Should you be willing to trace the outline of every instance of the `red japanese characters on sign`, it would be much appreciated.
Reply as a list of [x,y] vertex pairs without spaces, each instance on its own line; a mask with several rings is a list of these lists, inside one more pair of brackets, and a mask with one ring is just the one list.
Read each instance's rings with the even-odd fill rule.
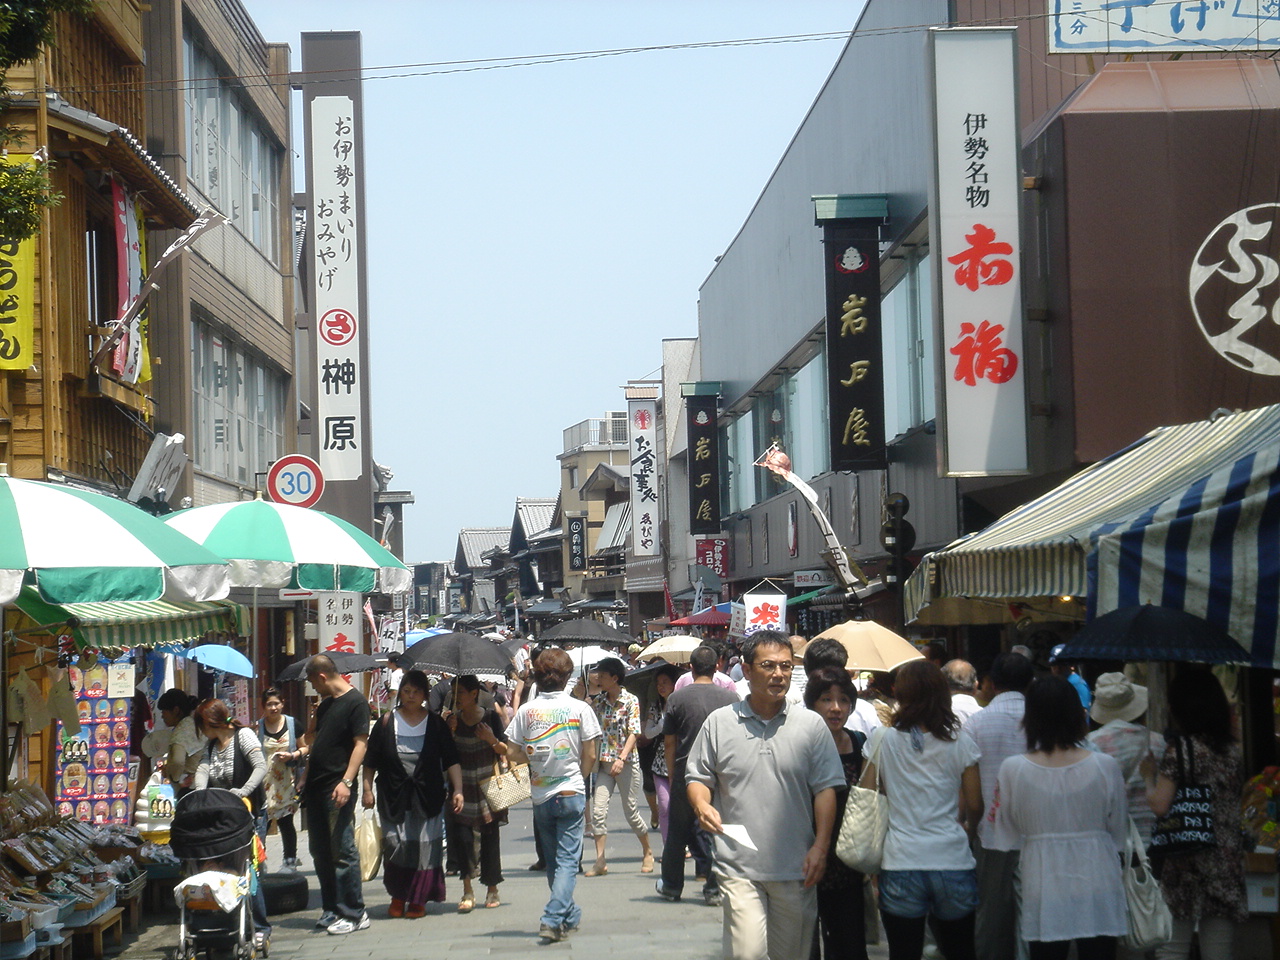
[[1014,276],[1013,260],[1003,258],[1013,255],[1012,244],[996,240],[996,231],[982,224],[974,224],[972,233],[964,235],[969,244],[967,248],[947,258],[948,262],[958,266],[954,275],[956,284],[966,287],[971,291],[977,291],[980,285],[1002,285],[1008,283]]
[[356,336],[356,320],[350,312],[341,308],[335,308],[325,313],[319,324],[319,331],[322,338],[328,343],[334,346],[342,346],[348,343]]
[[995,384],[1007,383],[1014,375],[1018,367],[1018,357],[1013,351],[1002,346],[1003,326],[983,320],[976,328],[973,323],[963,322],[960,327],[960,341],[948,351],[958,358],[953,375],[955,380],[974,386],[978,379],[986,379]]
[[746,593],[742,599],[746,610],[746,621],[745,634],[749,635],[758,630],[767,629],[785,630],[785,615],[786,595],[771,592]]
[[780,621],[780,609],[778,605],[769,603],[762,603],[750,609],[750,624],[761,626],[776,626]]

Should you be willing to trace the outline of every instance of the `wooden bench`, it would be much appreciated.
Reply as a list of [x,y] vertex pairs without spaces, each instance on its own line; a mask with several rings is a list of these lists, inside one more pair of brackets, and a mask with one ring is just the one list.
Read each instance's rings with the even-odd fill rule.
[[75,938],[92,936],[92,960],[103,960],[104,954],[104,946],[103,939],[105,933],[114,930],[114,940],[118,948],[123,946],[123,924],[124,908],[117,906],[108,911],[100,917],[86,925],[75,929],[71,931]]

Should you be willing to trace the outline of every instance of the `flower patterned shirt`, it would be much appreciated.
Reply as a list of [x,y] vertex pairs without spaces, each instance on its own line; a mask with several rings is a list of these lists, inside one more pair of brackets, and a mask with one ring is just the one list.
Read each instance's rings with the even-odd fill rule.
[[[603,733],[599,751],[599,763],[611,762],[619,757],[630,735],[638,736],[642,733],[638,697],[623,689],[612,703],[603,693],[592,698],[592,704],[600,723]],[[627,762],[638,762],[635,750],[627,757]]]

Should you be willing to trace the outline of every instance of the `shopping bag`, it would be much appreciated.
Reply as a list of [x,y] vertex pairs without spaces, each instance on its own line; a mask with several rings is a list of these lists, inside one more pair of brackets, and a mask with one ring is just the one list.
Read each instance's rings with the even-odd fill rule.
[[367,882],[376,878],[380,871],[382,860],[382,830],[376,812],[371,809],[362,814],[355,831],[355,840],[360,862],[362,880]]
[[1174,740],[1178,769],[1176,790],[1172,803],[1164,816],[1157,818],[1150,840],[1150,856],[1157,876],[1165,858],[1188,855],[1215,849],[1214,819],[1214,791],[1212,786],[1197,778],[1194,761],[1194,744],[1179,737]]
[[493,776],[481,782],[481,789],[492,812],[500,812],[531,796],[531,788],[528,767],[514,767],[504,772],[499,765],[495,763]]

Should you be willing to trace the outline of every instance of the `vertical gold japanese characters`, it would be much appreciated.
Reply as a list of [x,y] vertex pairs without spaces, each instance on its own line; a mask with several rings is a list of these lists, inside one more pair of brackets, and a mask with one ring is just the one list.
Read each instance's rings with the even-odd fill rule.
[[353,102],[348,96],[317,97],[311,102],[312,194],[310,224],[315,298],[317,411],[319,461],[325,478],[331,480],[355,480],[362,476],[365,440],[362,434],[363,418],[359,328],[364,319],[360,315],[360,269],[357,198],[358,182],[356,135]]
[[686,398],[690,524],[690,532],[695,535],[720,532],[720,473],[717,412],[717,398],[713,396],[692,396]]

